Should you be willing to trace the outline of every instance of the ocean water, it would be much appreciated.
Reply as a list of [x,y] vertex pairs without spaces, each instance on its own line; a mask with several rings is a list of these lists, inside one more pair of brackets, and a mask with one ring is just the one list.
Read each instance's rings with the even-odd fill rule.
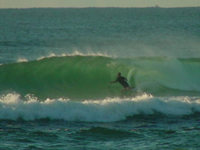
[[[54,150],[97,150],[101,149],[122,150],[195,150],[200,149],[200,27],[200,8],[195,8],[74,8],[53,8],[15,9],[0,9],[0,149],[10,150],[15,149],[23,150],[27,149]],[[128,82],[134,89],[129,91],[123,91],[119,84],[109,84],[115,79],[118,72],[127,78]]]

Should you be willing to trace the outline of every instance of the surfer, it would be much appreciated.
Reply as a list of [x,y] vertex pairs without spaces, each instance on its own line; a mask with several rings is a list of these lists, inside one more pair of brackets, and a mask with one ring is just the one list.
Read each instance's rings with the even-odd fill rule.
[[129,90],[131,88],[127,82],[127,79],[125,77],[121,76],[121,73],[119,72],[115,81],[111,81],[111,83],[114,83],[118,82],[125,88],[123,89]]

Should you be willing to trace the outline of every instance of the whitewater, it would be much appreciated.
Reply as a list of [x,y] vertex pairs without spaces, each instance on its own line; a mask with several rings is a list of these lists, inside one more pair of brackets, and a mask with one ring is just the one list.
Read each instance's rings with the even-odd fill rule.
[[[135,149],[139,150],[150,149],[174,149],[193,150],[199,148],[200,102],[200,43],[199,18],[200,8],[194,8],[64,8],[0,9],[0,149],[102,149]],[[121,72],[133,89],[125,92],[119,83],[109,84],[115,80],[118,72]]]
[[0,119],[7,119],[18,120],[16,119],[32,120],[48,118],[53,119],[59,119],[69,121],[76,121],[99,122],[111,122],[123,120],[126,120],[127,117],[132,117],[139,114],[149,115],[153,114],[160,113],[167,116],[175,116],[192,115],[200,111],[200,99],[184,97],[178,97],[168,98],[164,97],[160,98],[145,94],[134,98],[109,98],[102,100],[87,100],[80,102],[75,102],[68,99],[47,99],[41,102],[36,98],[27,95],[25,100],[20,99],[20,95],[14,94],[10,94],[3,96],[0,100],[1,112]]

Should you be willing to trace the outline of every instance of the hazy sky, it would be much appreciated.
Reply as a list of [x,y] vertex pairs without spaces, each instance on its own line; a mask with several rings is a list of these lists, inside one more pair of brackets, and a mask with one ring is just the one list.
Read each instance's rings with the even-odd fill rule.
[[0,8],[21,8],[40,7],[149,7],[153,6],[158,5],[161,7],[187,7],[196,6],[200,7],[200,0],[0,0]]

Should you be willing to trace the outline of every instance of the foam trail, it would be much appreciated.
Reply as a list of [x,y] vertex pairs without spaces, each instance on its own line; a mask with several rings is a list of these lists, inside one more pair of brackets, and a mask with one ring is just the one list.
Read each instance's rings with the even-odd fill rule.
[[122,99],[118,98],[110,98],[99,100],[72,101],[68,99],[47,99],[44,101],[40,101],[35,97],[29,96],[25,97],[27,98],[24,102],[19,94],[13,94],[8,94],[0,97],[0,119],[16,120],[19,118],[26,120],[31,120],[47,118],[52,119],[62,119],[68,121],[75,121],[98,122],[110,122],[124,120],[129,116],[140,115],[140,114],[145,115],[153,114],[157,112],[167,115],[179,116],[184,115],[191,115],[195,112],[200,112],[200,99],[196,98],[192,99],[187,97],[178,97],[164,98],[154,97],[150,95],[144,94],[140,96],[133,98]]

